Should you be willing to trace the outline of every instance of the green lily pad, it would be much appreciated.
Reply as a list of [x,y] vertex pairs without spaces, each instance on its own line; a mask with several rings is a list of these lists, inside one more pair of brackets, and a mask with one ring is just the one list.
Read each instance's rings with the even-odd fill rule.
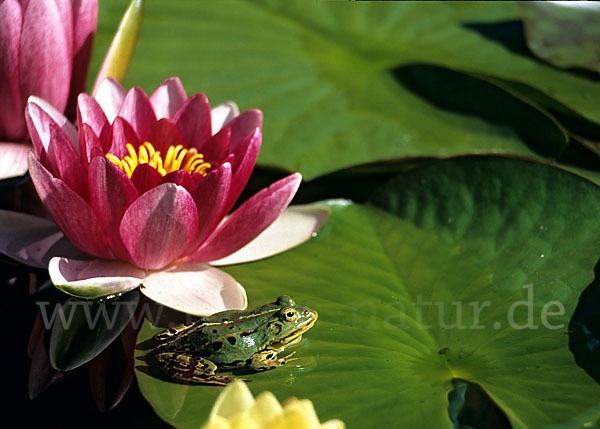
[[[514,427],[579,427],[600,422],[600,386],[577,365],[569,349],[568,324],[581,292],[592,282],[600,251],[600,191],[596,185],[562,170],[521,160],[498,157],[465,157],[429,163],[402,174],[378,190],[369,206],[331,200],[332,214],[316,238],[291,251],[263,261],[225,268],[246,287],[252,308],[286,294],[319,311],[319,320],[295,349],[300,360],[269,372],[246,375],[253,394],[272,390],[280,401],[291,396],[312,399],[320,419],[341,418],[350,427],[452,427],[449,411],[449,395],[458,379],[477,385],[502,409]],[[178,427],[196,427],[205,420],[221,388],[210,386],[185,386],[149,375],[138,360],[137,378],[142,393],[161,418]],[[140,344],[159,330],[146,323],[138,336]]]
[[[516,4],[469,4],[468,8],[456,3],[414,4],[403,2],[322,2],[255,0],[228,0],[220,2],[162,2],[147,0],[139,43],[125,85],[138,85],[151,92],[168,76],[179,75],[189,93],[205,92],[213,104],[234,100],[244,109],[255,107],[265,112],[264,142],[258,162],[302,173],[307,180],[344,167],[401,156],[442,156],[475,152],[493,152],[558,156],[566,143],[562,127],[517,90],[515,96],[489,82],[515,82],[538,91],[570,108],[585,123],[600,124],[599,82],[560,70],[535,58],[526,49]],[[114,28],[108,23],[117,22],[123,7],[119,0],[106,0],[100,4],[100,22],[93,68],[97,67]],[[433,81],[418,75],[407,81],[397,71],[416,65],[429,65],[449,72]],[[505,40],[504,23],[512,29],[524,49],[518,50]],[[424,84],[428,93],[451,98],[452,103],[432,99],[421,91]]]

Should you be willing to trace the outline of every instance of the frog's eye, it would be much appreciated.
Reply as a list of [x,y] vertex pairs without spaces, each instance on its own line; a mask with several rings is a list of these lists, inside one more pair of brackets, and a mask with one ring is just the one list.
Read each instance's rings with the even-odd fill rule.
[[292,322],[296,320],[298,316],[298,314],[296,310],[292,308],[287,308],[282,311],[282,313],[284,320],[288,322]]

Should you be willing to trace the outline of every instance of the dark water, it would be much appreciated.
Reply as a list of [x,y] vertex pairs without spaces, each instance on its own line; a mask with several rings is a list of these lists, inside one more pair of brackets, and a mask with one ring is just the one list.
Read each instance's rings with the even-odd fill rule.
[[[3,292],[1,308],[2,334],[2,365],[6,389],[4,411],[10,415],[10,420],[18,422],[21,427],[41,426],[54,428],[139,427],[170,427],[159,419],[142,396],[134,379],[125,395],[118,405],[111,410],[103,412],[99,411],[91,393],[87,364],[67,373],[40,393],[34,398],[30,400],[28,387],[32,360],[27,353],[30,334],[39,311],[37,301],[46,301],[62,294],[51,287],[45,291],[30,295],[30,285],[43,285],[48,275],[42,270],[34,270],[14,264],[2,258],[0,262],[0,286]],[[108,387],[107,392],[107,402],[113,401],[115,389]],[[119,380],[110,380],[109,385],[118,385]],[[50,336],[46,333],[46,342]]]

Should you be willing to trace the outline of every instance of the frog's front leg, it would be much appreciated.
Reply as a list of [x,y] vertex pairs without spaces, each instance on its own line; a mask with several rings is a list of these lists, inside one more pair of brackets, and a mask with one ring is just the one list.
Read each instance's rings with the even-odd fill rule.
[[163,352],[158,354],[154,357],[162,370],[175,379],[189,383],[190,382],[219,385],[226,385],[234,379],[232,376],[222,376],[216,375],[217,366],[211,361],[207,359],[183,353],[169,352]]
[[251,368],[257,371],[262,371],[271,369],[279,367],[289,362],[299,359],[300,358],[289,358],[296,352],[294,351],[284,358],[277,358],[277,350],[264,350],[253,355],[248,364]]

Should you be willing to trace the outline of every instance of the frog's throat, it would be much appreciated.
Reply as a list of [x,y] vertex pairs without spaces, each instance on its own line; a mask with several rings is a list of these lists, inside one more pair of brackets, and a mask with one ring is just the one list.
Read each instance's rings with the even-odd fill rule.
[[288,345],[300,336],[314,325],[318,317],[316,317],[305,325],[300,328],[289,335],[283,338],[277,342],[270,345],[269,348],[279,349],[283,349],[284,347]]

